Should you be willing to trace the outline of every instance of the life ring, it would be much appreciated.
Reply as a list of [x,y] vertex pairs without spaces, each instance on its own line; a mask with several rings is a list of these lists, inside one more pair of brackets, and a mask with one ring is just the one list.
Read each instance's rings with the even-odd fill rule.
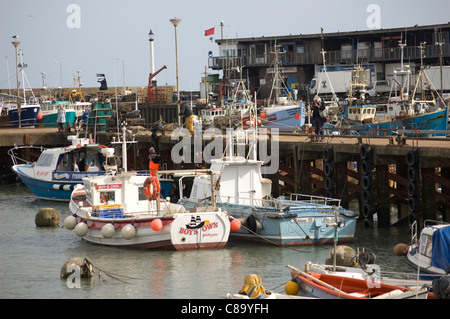
[[144,193],[145,197],[149,200],[157,200],[160,195],[160,191],[161,189],[159,180],[156,177],[150,176],[145,180],[144,185]]
[[402,117],[406,115],[405,111],[400,111],[399,114],[400,117]]
[[345,109],[344,108],[343,106],[339,106],[338,111],[339,114],[344,114]]

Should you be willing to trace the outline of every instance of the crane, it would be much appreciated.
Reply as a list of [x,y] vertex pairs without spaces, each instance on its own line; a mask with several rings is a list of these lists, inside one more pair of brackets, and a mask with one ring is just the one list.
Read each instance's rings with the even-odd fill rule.
[[149,78],[148,90],[147,95],[147,103],[151,103],[154,102],[153,87],[153,83],[152,85],[153,78],[157,75],[163,70],[167,68],[167,67],[165,64],[163,67],[154,73],[150,73]]

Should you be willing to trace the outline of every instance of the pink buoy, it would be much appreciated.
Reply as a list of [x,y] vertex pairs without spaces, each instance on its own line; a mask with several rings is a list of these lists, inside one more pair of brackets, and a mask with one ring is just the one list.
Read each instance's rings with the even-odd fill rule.
[[241,223],[239,219],[238,219],[235,218],[230,221],[230,229],[233,231],[238,231],[240,229],[241,225]]
[[163,223],[161,219],[156,219],[151,222],[151,227],[153,231],[160,231],[163,227]]

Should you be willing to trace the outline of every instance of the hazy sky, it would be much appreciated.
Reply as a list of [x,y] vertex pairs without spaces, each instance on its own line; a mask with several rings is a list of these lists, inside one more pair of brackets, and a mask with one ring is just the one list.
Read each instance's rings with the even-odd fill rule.
[[170,20],[173,16],[183,19],[177,29],[179,65],[180,90],[199,90],[199,83],[208,61],[208,51],[218,56],[218,45],[203,34],[205,30],[216,26],[215,39],[220,37],[220,21],[224,22],[224,38],[249,37],[320,33],[321,26],[325,32],[367,30],[373,26],[368,25],[368,20],[375,12],[367,9],[374,3],[380,10],[378,25],[382,28],[409,27],[420,25],[442,24],[450,21],[450,0],[389,0],[351,0],[345,1],[323,0],[221,0],[56,0],[0,0],[0,88],[8,88],[8,64],[11,87],[15,87],[15,64],[14,47],[11,43],[13,34],[19,36],[24,62],[28,65],[26,73],[32,87],[42,87],[42,71],[46,74],[45,84],[49,87],[60,87],[60,65],[52,62],[56,60],[62,64],[64,87],[73,86],[73,78],[79,69],[84,87],[99,86],[95,73],[104,73],[110,87],[123,85],[123,66],[118,57],[123,58],[125,66],[125,85],[130,86],[147,86],[150,69],[150,50],[148,35],[150,29],[154,32],[155,70],[167,66],[156,78],[159,85],[176,85],[175,32]]

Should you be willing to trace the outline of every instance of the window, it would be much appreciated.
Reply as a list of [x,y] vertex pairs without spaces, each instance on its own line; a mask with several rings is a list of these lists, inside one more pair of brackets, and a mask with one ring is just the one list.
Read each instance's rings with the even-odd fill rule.
[[297,53],[299,54],[303,54],[305,53],[305,49],[304,46],[297,46]]
[[430,258],[431,258],[432,254],[432,236],[426,235],[422,235],[420,241],[420,245],[419,250],[420,254],[421,254]]
[[143,187],[139,187],[138,190],[138,199],[139,201],[146,200],[147,200],[147,199],[144,193],[144,189]]
[[53,154],[47,154],[43,153],[39,158],[36,164],[36,166],[49,167],[51,166],[53,158]]
[[115,202],[115,192],[100,192],[100,203],[104,204],[111,203]]

